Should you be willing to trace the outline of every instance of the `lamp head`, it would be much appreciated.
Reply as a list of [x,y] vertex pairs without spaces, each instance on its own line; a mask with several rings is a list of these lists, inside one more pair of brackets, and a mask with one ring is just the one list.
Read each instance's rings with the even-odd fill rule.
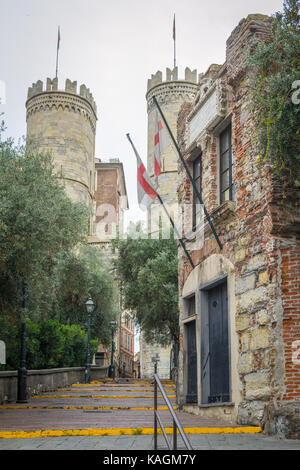
[[85,304],[86,306],[87,313],[93,313],[95,306],[95,305],[91,298],[89,298]]

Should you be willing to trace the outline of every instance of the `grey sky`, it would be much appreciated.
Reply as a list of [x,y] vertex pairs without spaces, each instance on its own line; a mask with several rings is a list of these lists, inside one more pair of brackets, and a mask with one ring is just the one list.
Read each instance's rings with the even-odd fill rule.
[[59,88],[63,88],[66,77],[79,84],[85,83],[92,93],[97,104],[98,114],[96,141],[96,156],[105,159],[118,157],[124,164],[130,209],[125,220],[144,218],[144,213],[138,210],[136,192],[136,161],[125,134],[129,132],[145,164],[146,162],[147,138],[147,114],[145,97],[148,78],[159,69],[165,77],[165,67],[173,68],[173,41],[172,37],[173,15],[176,14],[177,63],[179,70],[179,78],[183,78],[185,66],[196,69],[198,73],[205,72],[211,63],[223,64],[225,58],[226,40],[239,21],[251,13],[271,14],[282,9],[283,0],[212,0],[208,1],[192,0],[84,0],[0,0],[0,24],[1,56],[0,83],[5,84],[5,104],[0,105],[0,110],[5,112],[7,135],[18,138],[26,133],[25,108],[27,89],[34,82],[55,76],[57,28],[60,24],[61,36],[59,62]]

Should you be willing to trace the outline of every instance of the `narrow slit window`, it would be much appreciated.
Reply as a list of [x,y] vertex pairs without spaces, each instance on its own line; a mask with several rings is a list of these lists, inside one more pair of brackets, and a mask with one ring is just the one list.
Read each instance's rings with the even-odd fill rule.
[[233,174],[233,166],[232,143],[232,139],[231,124],[220,134],[220,202],[222,203],[229,200],[234,200]]
[[[193,165],[193,178],[197,189],[200,195],[202,194],[202,154],[194,160]],[[195,191],[193,193],[193,227],[195,228],[199,222],[200,220],[201,210],[201,206]]]

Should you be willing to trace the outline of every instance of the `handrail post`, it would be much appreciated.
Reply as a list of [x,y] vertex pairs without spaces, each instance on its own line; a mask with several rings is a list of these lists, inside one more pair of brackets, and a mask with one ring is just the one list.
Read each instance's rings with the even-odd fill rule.
[[173,450],[177,450],[177,426],[175,421],[173,418]]
[[[157,450],[157,414],[156,416],[157,408],[157,383],[154,377],[154,449]],[[155,375],[157,372],[157,362],[156,361],[154,367]]]
[[[188,451],[189,450],[193,450],[190,443],[187,438],[185,434],[184,430],[179,421],[167,396],[161,383],[159,378],[155,372],[154,377],[154,382],[159,388],[163,398],[166,403],[169,410],[172,416],[173,420],[173,440],[174,448],[177,448],[177,428],[185,445]],[[158,418],[160,417],[159,416],[157,411],[155,409],[155,412]],[[165,437],[166,438],[165,434],[163,429],[163,433]],[[169,442],[167,440],[168,445],[169,449]],[[160,423],[162,427],[162,424],[159,419]],[[175,429],[174,422],[176,426],[176,429]],[[156,393],[157,395],[157,391],[156,389]]]

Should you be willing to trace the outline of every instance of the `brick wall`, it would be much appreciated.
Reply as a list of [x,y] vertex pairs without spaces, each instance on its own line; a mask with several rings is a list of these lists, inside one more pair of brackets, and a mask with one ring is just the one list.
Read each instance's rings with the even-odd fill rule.
[[291,247],[281,249],[281,284],[283,312],[283,331],[285,374],[285,392],[282,397],[283,400],[295,399],[300,397],[300,364],[293,356],[294,351],[293,344],[300,339],[300,325],[299,321],[300,315],[300,243],[298,246],[291,244]]
[[117,169],[97,169],[97,186],[95,192],[96,207],[99,207],[100,204],[110,204],[114,207],[117,212],[118,210],[118,196],[117,192],[118,186],[118,174]]
[[113,236],[112,228],[112,224],[119,224],[119,209],[118,186],[118,172],[117,168],[96,168],[97,176],[96,180],[97,182],[94,196],[96,204],[96,209],[95,226],[105,220],[107,221],[104,228],[106,234]]

